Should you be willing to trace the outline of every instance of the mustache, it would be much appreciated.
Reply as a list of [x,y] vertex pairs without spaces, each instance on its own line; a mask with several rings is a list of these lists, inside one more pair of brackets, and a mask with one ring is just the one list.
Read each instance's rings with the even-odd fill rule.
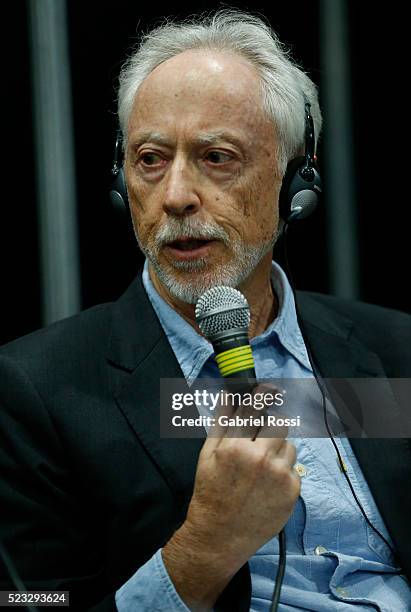
[[196,239],[219,240],[228,245],[230,241],[229,236],[225,230],[216,223],[206,222],[194,222],[187,218],[179,219],[172,218],[155,233],[153,242],[156,247],[159,248],[169,243],[177,240],[183,237],[191,239]]

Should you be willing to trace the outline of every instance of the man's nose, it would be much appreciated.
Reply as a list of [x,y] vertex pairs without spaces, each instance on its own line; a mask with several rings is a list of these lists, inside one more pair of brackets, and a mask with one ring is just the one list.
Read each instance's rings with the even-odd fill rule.
[[185,160],[175,158],[167,173],[163,207],[164,211],[168,214],[176,216],[183,216],[195,214],[201,208],[201,201],[196,189],[196,183],[194,171]]

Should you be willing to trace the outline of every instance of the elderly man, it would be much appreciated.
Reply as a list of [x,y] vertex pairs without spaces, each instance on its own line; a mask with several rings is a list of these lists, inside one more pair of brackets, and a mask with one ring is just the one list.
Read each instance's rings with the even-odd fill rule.
[[[149,34],[121,72],[119,114],[124,140],[124,172],[136,238],[147,259],[145,268],[118,302],[100,306],[4,347],[1,353],[2,381],[2,541],[28,590],[70,590],[71,608],[128,611],[269,610],[278,562],[277,535],[284,526],[287,536],[287,567],[281,598],[285,610],[408,610],[411,593],[403,574],[411,570],[405,503],[409,504],[410,448],[396,440],[340,440],[316,439],[294,441],[252,435],[238,439],[221,434],[204,440],[159,437],[159,379],[184,376],[189,384],[199,377],[217,376],[212,347],[198,332],[193,309],[200,294],[217,284],[239,287],[251,306],[250,332],[258,378],[311,378],[314,374],[297,320],[293,295],[284,273],[271,257],[280,222],[278,202],[287,162],[304,153],[305,101],[310,105],[318,134],[321,122],[314,84],[291,61],[262,20],[225,11],[201,22],[160,27]],[[300,294],[299,305],[307,342],[323,376],[405,376],[409,374],[400,348],[410,320],[404,315],[324,297]],[[11,588],[10,574],[1,588]]]

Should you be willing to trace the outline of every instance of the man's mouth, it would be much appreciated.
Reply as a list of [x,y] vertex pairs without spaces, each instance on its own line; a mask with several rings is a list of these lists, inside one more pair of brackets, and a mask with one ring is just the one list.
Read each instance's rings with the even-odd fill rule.
[[215,240],[202,238],[195,239],[193,238],[180,238],[165,245],[166,249],[170,251],[172,255],[178,259],[182,260],[197,259],[195,258],[205,257],[208,253],[210,246],[216,242]]
[[184,239],[184,238],[172,242],[167,245],[172,248],[180,250],[185,251],[195,250],[211,242],[211,240],[207,239]]

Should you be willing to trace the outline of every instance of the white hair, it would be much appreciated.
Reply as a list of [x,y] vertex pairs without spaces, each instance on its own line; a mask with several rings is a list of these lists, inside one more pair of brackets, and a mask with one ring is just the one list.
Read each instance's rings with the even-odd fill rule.
[[123,134],[123,143],[126,144],[129,119],[137,92],[144,79],[161,63],[187,50],[202,49],[233,53],[247,60],[254,66],[261,80],[263,108],[274,124],[278,138],[278,169],[283,175],[288,161],[299,154],[304,150],[305,131],[305,99],[309,102],[314,123],[316,140],[320,134],[322,121],[316,86],[300,67],[291,59],[290,55],[271,28],[260,18],[241,11],[224,9],[205,16],[197,16],[178,23],[168,21],[144,35],[139,45],[122,67],[119,79],[118,102],[119,123]]

